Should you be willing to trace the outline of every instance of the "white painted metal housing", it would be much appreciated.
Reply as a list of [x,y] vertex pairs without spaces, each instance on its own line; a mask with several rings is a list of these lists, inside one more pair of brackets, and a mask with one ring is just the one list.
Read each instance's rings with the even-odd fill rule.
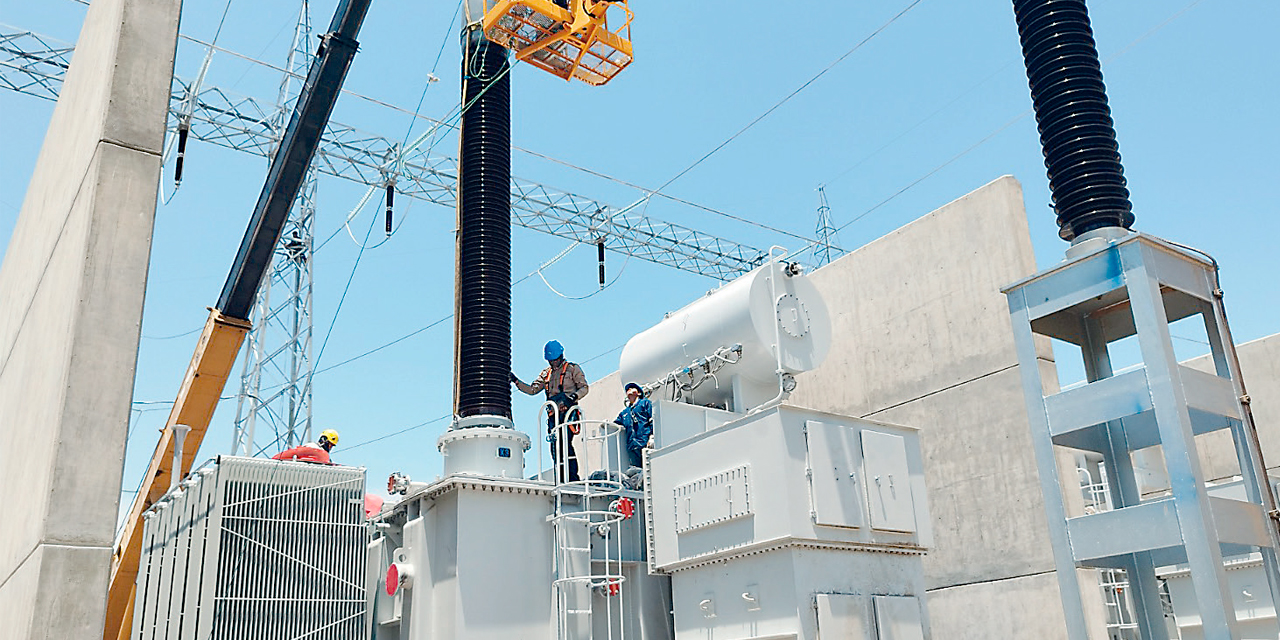
[[365,541],[368,537],[363,504],[365,470],[361,468],[223,456],[195,472],[144,515],[143,543],[131,637],[137,640],[196,640],[246,638],[268,640],[300,638],[358,640],[365,637]]
[[[376,533],[369,547],[370,622],[375,640],[507,640],[511,639],[552,640],[561,632],[555,587],[557,542],[555,534],[556,487],[552,482],[454,475],[412,492],[378,516]],[[572,615],[571,638],[671,640],[669,584],[665,576],[650,576],[645,569],[643,522],[638,516],[611,522],[605,536],[589,527],[565,527],[566,541],[591,551],[574,560],[584,565],[565,575],[591,575],[587,565],[604,565],[624,578],[616,594],[589,586],[566,601],[576,609],[592,609],[598,615]],[[570,491],[562,491],[558,501],[563,514],[607,509],[610,502],[622,496],[641,504],[641,493],[622,489],[600,497],[600,505]],[[625,617],[604,615],[610,607],[629,612]],[[388,570],[393,563],[398,569],[389,586]],[[398,578],[407,573],[413,577],[408,583]]]
[[[662,430],[694,435],[649,453],[646,482],[651,570],[671,575],[675,629],[678,638],[855,638],[859,640],[928,638],[922,558],[931,539],[917,430],[782,405],[709,428],[695,406],[672,412],[661,403]],[[671,424],[670,420],[686,420],[689,425]]]

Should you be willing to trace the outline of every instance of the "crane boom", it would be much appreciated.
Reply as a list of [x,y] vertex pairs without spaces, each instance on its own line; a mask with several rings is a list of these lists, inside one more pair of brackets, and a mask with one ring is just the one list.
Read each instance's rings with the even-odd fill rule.
[[[143,513],[165,493],[174,474],[182,478],[191,468],[250,323],[248,319],[256,291],[269,268],[272,252],[278,242],[289,210],[300,189],[357,48],[356,37],[372,0],[342,0],[318,51],[280,144],[273,156],[268,175],[216,307],[212,308],[188,368],[174,405],[151,460],[142,490],[136,495],[114,553],[103,640],[123,640],[131,634],[135,585],[142,543],[141,522]],[[179,469],[173,469],[173,426],[179,424],[190,426]]]

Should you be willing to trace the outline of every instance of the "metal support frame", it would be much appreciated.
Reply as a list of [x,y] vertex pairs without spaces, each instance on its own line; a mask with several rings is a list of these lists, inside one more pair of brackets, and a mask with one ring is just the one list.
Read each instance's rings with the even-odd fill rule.
[[[1280,596],[1279,534],[1274,519],[1275,499],[1271,491],[1221,302],[1214,264],[1148,234],[1128,234],[1006,288],[1036,457],[1069,639],[1088,639],[1077,568],[1119,569],[1126,571],[1142,638],[1167,640],[1154,567],[1188,563],[1207,638],[1240,639],[1222,556],[1260,550],[1274,599]],[[1057,445],[1096,452],[1104,457],[1114,510],[1068,518],[1055,453]],[[1232,431],[1248,502],[1209,496],[1194,436],[1222,429]],[[1047,397],[1043,391],[1035,336],[1046,336],[1080,346],[1088,383]],[[1198,315],[1204,321],[1216,373],[1206,373],[1181,366],[1174,355],[1169,323]],[[1143,499],[1137,485],[1130,453],[1159,444],[1171,481],[1170,496]],[[1136,335],[1143,366],[1117,374],[1112,368],[1108,344]]]
[[813,251],[813,256],[816,266],[820,267],[829,263],[835,258],[840,257],[844,252],[839,246],[839,241],[837,236],[838,230],[831,219],[830,208],[825,192],[825,186],[819,186],[817,190],[819,198],[819,206],[817,210],[816,235],[816,241]]
[[[673,223],[649,217],[627,207],[619,208],[590,197],[569,192],[513,176],[511,190],[513,224],[551,235],[592,245],[603,241],[607,250],[723,281],[731,280],[759,266],[767,258],[767,251]],[[390,180],[396,184],[397,194],[455,209],[458,159],[432,153],[424,146],[401,156],[402,142],[329,121],[312,162],[315,172],[381,188]],[[190,122],[190,138],[270,159],[279,141],[279,131],[271,127],[278,106],[212,86],[174,77],[168,131],[173,135],[183,117]],[[20,31],[0,25],[0,88],[56,101],[74,47],[28,31]],[[296,81],[306,77],[306,71],[289,73]]]
[[[257,425],[261,423],[270,427],[281,451],[311,440],[312,422],[311,386],[313,317],[312,310],[315,197],[317,184],[315,169],[310,169],[285,223],[270,272],[257,292],[251,320],[254,328],[248,337],[249,351],[246,355],[237,406],[232,453],[252,456],[258,453],[254,441]],[[311,61],[312,27],[308,0],[302,0],[285,74],[280,87],[276,113],[270,127],[279,141],[298,98]]]

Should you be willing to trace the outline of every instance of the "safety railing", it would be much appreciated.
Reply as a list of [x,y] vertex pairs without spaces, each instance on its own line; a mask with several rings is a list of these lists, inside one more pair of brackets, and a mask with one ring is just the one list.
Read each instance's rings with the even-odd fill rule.
[[[552,521],[554,539],[552,596],[556,607],[558,639],[602,638],[624,640],[623,624],[624,606],[623,537],[620,533],[621,523],[635,516],[636,504],[622,494],[626,487],[623,472],[626,468],[625,427],[611,422],[583,419],[576,408],[569,410],[562,421],[558,405],[549,401],[541,406],[539,418],[549,420],[554,465],[549,473],[555,485]],[[600,469],[588,469],[587,460],[599,461]],[[583,455],[586,451],[601,451],[599,458]],[[580,474],[571,474],[575,466]]]

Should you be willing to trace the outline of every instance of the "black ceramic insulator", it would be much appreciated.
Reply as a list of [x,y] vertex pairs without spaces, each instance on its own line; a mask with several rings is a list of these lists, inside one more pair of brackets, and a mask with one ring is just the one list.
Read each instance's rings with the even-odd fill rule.
[[458,250],[458,388],[456,413],[460,416],[489,415],[511,417],[511,306],[510,79],[506,49],[487,41],[478,29],[464,34],[463,78],[460,179],[460,216]]
[[175,184],[181,183],[182,178],[186,144],[188,139],[189,131],[189,125],[184,124],[179,126],[178,131],[178,141],[176,158],[175,163]]
[[393,184],[389,183],[386,186],[385,213],[385,232],[388,237],[392,234],[393,228],[393,208],[395,189]]
[[1071,240],[1083,233],[1105,227],[1131,227],[1134,220],[1093,34],[1084,0],[1013,0],[1014,8],[1055,211],[1062,239]]
[[602,239],[597,242],[598,254],[599,276],[599,286],[604,287],[606,281],[605,260],[605,241]]

